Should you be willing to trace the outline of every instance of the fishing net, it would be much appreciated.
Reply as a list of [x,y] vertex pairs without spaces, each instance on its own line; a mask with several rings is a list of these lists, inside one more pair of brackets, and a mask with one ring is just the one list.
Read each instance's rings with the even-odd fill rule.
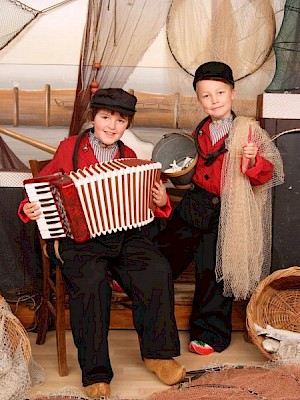
[[179,66],[192,76],[197,67],[202,63],[213,60],[225,62],[232,67],[236,82],[237,81],[253,73],[263,65],[270,55],[275,35],[275,21],[273,9],[269,1],[261,0],[230,0],[226,1],[218,0],[211,1],[199,0],[174,0],[170,8],[167,21],[167,39],[172,54]]
[[276,70],[272,81],[265,91],[267,92],[280,92],[288,91],[292,93],[300,93],[300,76],[299,72],[300,68],[300,7],[299,0],[287,0],[284,9],[284,18],[279,32],[274,43],[274,49],[276,57]]
[[20,400],[32,386],[43,383],[45,379],[44,369],[35,362],[32,356],[30,342],[27,333],[19,320],[13,315],[9,306],[0,294],[0,400]]
[[77,135],[88,118],[88,107],[91,96],[91,87],[92,83],[100,87],[123,87],[130,75],[134,70],[149,46],[151,45],[165,23],[171,0],[142,0],[138,1],[118,0],[89,0],[87,19],[83,36],[74,108],[70,129],[70,135]]
[[0,12],[0,51],[11,42],[15,38],[34,20],[40,15],[59,6],[73,0],[65,0],[59,3],[41,10],[36,10],[17,0],[1,0]]
[[0,26],[0,51],[6,46],[30,24],[40,13],[40,12],[16,0],[2,0],[1,3]]
[[207,368],[207,371],[203,371],[201,377],[193,380],[160,393],[156,393],[147,398],[147,400],[212,400],[231,400],[235,399],[246,400],[253,400],[257,399],[264,400],[295,400],[299,399],[300,381],[300,365],[296,364],[276,365],[269,364],[262,367],[225,366],[218,368]]
[[[249,297],[257,286],[261,279],[269,274],[271,263],[271,229],[272,215],[271,188],[283,183],[284,175],[281,155],[265,130],[263,130],[255,120],[247,117],[237,117],[234,121],[225,144],[228,151],[225,155],[221,175],[221,209],[217,247],[216,270],[217,280],[224,282],[224,296],[233,296],[237,299],[245,299]],[[273,178],[265,184],[252,187],[248,177],[240,172],[242,146],[250,140],[256,144],[260,156],[270,161],[274,166]]]

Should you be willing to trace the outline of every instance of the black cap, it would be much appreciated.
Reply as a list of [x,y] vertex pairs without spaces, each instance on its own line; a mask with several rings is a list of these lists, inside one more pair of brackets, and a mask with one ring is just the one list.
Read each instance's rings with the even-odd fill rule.
[[195,73],[193,84],[194,90],[196,90],[196,83],[200,80],[205,80],[209,79],[214,80],[219,80],[230,83],[234,88],[234,81],[233,77],[232,70],[227,64],[221,62],[214,61],[208,62],[203,64],[198,67]]
[[91,100],[90,104],[91,108],[102,109],[100,108],[106,109],[130,116],[135,114],[136,110],[135,107],[137,102],[137,98],[133,95],[119,88],[109,88],[107,89],[100,89],[96,91]]

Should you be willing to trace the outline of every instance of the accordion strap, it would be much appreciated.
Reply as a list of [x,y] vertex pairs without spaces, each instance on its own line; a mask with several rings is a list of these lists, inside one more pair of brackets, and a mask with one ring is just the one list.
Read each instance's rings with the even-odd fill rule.
[[[89,128],[81,132],[76,141],[74,149],[72,159],[73,165],[73,169],[75,172],[78,168],[78,153],[80,144],[82,139],[91,129],[92,128]],[[119,148],[120,154],[120,158],[124,158],[124,143],[120,140],[118,140],[117,143]]]

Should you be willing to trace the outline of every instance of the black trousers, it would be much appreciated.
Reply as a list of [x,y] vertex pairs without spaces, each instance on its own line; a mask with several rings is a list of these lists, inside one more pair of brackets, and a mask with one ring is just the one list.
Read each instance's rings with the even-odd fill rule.
[[167,261],[159,252],[153,243],[148,237],[144,229],[134,229],[102,236],[79,245],[70,239],[60,240],[60,253],[63,260],[62,271],[69,294],[70,302],[71,327],[75,344],[78,350],[78,357],[82,373],[83,387],[99,382],[109,383],[113,376],[108,347],[108,338],[110,318],[111,289],[109,281],[109,273],[117,280],[132,301],[133,319],[135,328],[140,338],[140,349],[142,357],[163,359],[178,356],[180,352],[180,346],[174,314],[174,294],[171,270]]
[[182,219],[179,206],[175,210],[173,216],[168,222],[165,229],[159,232],[155,239],[157,242],[160,250],[168,260],[171,266],[174,280],[195,260],[195,289],[190,320],[190,340],[200,340],[212,346],[217,352],[221,352],[230,344],[232,327],[231,321],[232,305],[233,298],[223,297],[223,286],[222,282],[217,283],[215,274],[216,246],[218,231],[219,210],[212,211],[209,222],[205,228],[196,227]]

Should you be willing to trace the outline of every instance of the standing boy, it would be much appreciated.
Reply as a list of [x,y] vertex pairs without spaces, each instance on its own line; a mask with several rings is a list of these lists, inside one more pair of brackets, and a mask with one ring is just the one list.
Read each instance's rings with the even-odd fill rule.
[[[182,380],[185,375],[185,368],[172,358],[180,353],[178,334],[174,314],[174,296],[171,269],[167,261],[158,251],[147,235],[147,229],[142,227],[99,236],[84,243],[77,243],[69,238],[59,240],[59,257],[62,261],[61,267],[64,279],[69,295],[72,334],[78,351],[78,358],[82,373],[82,382],[87,394],[92,397],[110,396],[110,384],[113,374],[109,356],[108,341],[111,294],[109,279],[110,272],[132,301],[134,326],[139,336],[141,354],[147,368],[156,374],[165,384],[172,385]],[[75,169],[118,158],[136,158],[135,153],[120,141],[125,130],[130,124],[135,113],[136,97],[121,89],[100,89],[94,95],[91,101],[93,127],[85,131],[78,137],[72,136],[61,142],[53,158],[39,175],[50,175],[60,171],[68,174]],[[170,204],[162,182],[155,184],[153,191],[153,200],[156,206],[155,217],[167,217],[170,213]],[[38,219],[41,213],[36,203],[29,203],[26,198],[19,206],[19,215],[24,222]],[[48,254],[54,254],[52,243],[48,242]]]
[[232,327],[231,323],[232,299],[246,299],[255,288],[260,279],[269,272],[270,264],[271,236],[271,201],[270,188],[283,182],[283,173],[281,157],[276,147],[254,119],[243,117],[236,117],[232,110],[232,102],[235,96],[234,81],[231,68],[224,63],[213,61],[200,65],[196,71],[193,84],[200,105],[208,116],[200,122],[193,133],[198,150],[199,157],[193,177],[192,189],[187,191],[174,213],[165,230],[161,231],[156,238],[162,252],[170,262],[175,280],[194,258],[196,281],[190,324],[190,352],[206,355],[214,351],[221,352],[230,344]]

